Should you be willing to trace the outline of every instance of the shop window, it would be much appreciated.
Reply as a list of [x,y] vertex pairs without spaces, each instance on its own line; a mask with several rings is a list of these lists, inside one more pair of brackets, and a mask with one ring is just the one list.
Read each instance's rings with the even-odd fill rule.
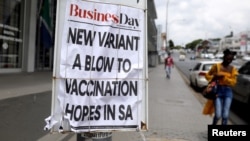
[[22,63],[21,65],[22,59],[21,61],[22,55],[22,40],[21,19],[21,0],[1,0],[0,3],[0,69],[7,68],[21,68]]

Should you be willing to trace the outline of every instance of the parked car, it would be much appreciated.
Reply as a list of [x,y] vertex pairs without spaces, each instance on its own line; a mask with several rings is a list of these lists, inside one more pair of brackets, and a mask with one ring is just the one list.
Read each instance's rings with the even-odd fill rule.
[[243,56],[242,59],[244,61],[250,61],[250,56],[246,55],[247,56]]
[[215,58],[214,54],[210,53],[207,54],[207,59],[215,59]]
[[180,54],[179,57],[179,61],[185,61],[186,56],[184,54]]
[[237,60],[233,60],[231,64],[232,65],[238,70],[239,70],[239,69],[242,65],[242,63]]
[[218,59],[222,59],[224,55],[222,52],[217,52],[219,53],[215,54],[215,58]]
[[238,70],[239,74],[237,77],[237,81],[236,85],[232,88],[233,90],[234,95],[234,99],[243,103],[245,103],[249,105],[250,105],[250,98],[249,100],[250,92],[250,86],[249,88],[250,84],[250,61],[245,62]]
[[204,89],[205,87],[206,85],[207,87],[208,82],[205,77],[205,74],[209,71],[213,64],[215,64],[220,62],[222,61],[208,60],[205,60],[197,62],[197,64],[193,67],[195,68],[190,69],[189,75],[190,85],[191,86],[198,90]]
[[200,58],[205,59],[209,58],[208,57],[208,54],[206,53],[201,53],[200,56]]

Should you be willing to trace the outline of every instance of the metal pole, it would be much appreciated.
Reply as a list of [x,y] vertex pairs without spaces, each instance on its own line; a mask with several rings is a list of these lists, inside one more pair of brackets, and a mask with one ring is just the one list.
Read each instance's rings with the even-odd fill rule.
[[168,10],[169,0],[167,0],[166,11],[166,52],[168,52]]
[[92,133],[86,132],[88,133],[78,133],[77,136],[77,141],[89,141],[87,140],[96,141],[112,141],[112,132],[100,132]]

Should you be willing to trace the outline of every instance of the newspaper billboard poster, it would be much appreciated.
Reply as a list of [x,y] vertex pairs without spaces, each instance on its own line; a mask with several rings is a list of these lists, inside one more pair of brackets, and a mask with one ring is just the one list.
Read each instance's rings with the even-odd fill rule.
[[[45,119],[47,123],[45,128],[60,132],[69,131],[77,132],[104,131],[117,130],[115,131],[142,130],[141,123],[145,123],[146,114],[147,86],[146,81],[147,79],[145,57],[146,53],[145,34],[145,10],[129,6],[91,1],[67,0],[65,3],[65,9],[57,11],[61,13],[57,20],[58,26],[56,30],[56,46],[53,77],[52,102],[52,109],[51,116]],[[62,16],[62,11],[66,12]]]

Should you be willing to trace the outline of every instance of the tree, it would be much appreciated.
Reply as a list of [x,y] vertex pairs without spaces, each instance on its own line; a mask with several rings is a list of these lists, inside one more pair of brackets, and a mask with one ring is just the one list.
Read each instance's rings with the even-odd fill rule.
[[170,49],[173,49],[174,47],[175,46],[173,41],[171,40],[169,40],[169,45]]
[[197,45],[202,41],[202,39],[199,39],[195,40],[187,44],[186,43],[186,48],[189,49],[194,50]]

